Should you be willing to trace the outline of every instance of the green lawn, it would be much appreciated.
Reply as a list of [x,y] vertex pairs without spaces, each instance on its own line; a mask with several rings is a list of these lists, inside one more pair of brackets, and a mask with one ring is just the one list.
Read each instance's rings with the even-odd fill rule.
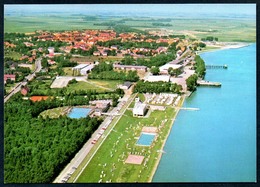
[[64,68],[63,69],[63,70],[66,76],[73,76],[73,71],[71,67],[66,67]]
[[12,83],[14,84],[7,84],[4,86],[4,90],[5,89],[7,94],[15,87],[16,83]]
[[124,82],[120,80],[97,80],[89,79],[88,81],[98,86],[107,87],[105,88],[112,89],[116,89],[118,85],[122,84]]
[[[97,182],[101,179],[100,176],[102,173],[102,182],[110,181],[113,182],[145,182],[149,181],[152,171],[157,161],[159,154],[158,150],[160,150],[172,123],[172,121],[168,120],[165,124],[161,129],[156,140],[152,144],[152,146],[140,146],[136,145],[137,140],[140,135],[143,126],[150,126],[159,127],[165,119],[171,119],[175,113],[173,108],[168,107],[165,111],[154,111],[151,113],[149,118],[136,118],[132,116],[132,111],[127,109],[125,113],[116,125],[98,151],[92,159],[81,175],[76,182],[82,183],[87,182]],[[141,165],[125,164],[124,161],[130,153],[135,154],[139,154],[143,156],[145,160],[147,159],[146,167],[144,164],[144,160]]]
[[87,82],[79,81],[77,83],[73,84],[69,84],[67,87],[67,91],[70,92],[76,91],[79,90],[96,90],[98,92],[103,92],[107,90],[108,89],[106,89],[99,87],[96,86]]
[[67,114],[66,113],[66,111],[68,111],[70,107],[66,107],[68,106],[64,107],[61,107],[52,109],[46,110],[40,113],[40,117],[41,115],[44,119],[45,118],[48,116],[50,118],[57,118],[61,115]]
[[23,56],[21,54],[14,51],[9,51],[11,52],[5,53],[5,57],[13,58],[14,60],[18,60]]
[[[140,101],[144,102],[145,101],[145,97],[144,94],[140,93],[139,94],[138,92],[137,97],[139,97]],[[129,108],[133,108],[135,104],[135,101],[134,101],[130,104]]]

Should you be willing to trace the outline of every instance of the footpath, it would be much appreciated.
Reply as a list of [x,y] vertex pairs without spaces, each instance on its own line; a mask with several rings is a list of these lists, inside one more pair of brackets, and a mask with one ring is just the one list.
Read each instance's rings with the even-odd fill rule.
[[[106,118],[99,127],[92,135],[91,137],[84,145],[71,161],[67,165],[53,182],[54,183],[66,183],[74,172],[76,171],[79,166],[83,161],[90,151],[90,150],[96,145],[91,143],[95,138],[101,130],[109,121],[111,122],[113,118],[117,117],[114,115],[106,117]],[[131,100],[130,98],[132,97],[126,96],[110,113],[114,114],[121,113],[123,114],[125,109],[127,108],[127,107],[122,111],[120,110],[124,107],[123,106],[131,103],[134,97],[133,96]],[[108,136],[109,134],[105,135]]]

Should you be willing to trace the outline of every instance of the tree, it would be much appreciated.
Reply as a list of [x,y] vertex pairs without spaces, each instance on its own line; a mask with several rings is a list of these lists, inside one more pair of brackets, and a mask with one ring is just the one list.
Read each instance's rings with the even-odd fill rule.
[[174,69],[171,67],[169,67],[168,70],[168,74],[172,76],[174,76]]
[[195,65],[195,71],[198,75],[198,76],[202,78],[204,77],[206,73],[206,69],[204,60],[198,55],[196,55],[194,61],[195,59],[196,64]]
[[153,75],[158,75],[160,71],[159,68],[160,67],[157,67],[153,66],[153,68],[152,66],[150,70]]
[[198,76],[195,74],[193,75],[192,75],[187,79],[186,80],[187,89],[190,91],[195,91],[196,89]]
[[206,44],[202,42],[201,42],[197,45],[202,48],[206,47]]
[[121,60],[122,64],[127,65],[131,65],[135,64],[135,61],[133,57],[131,56],[125,56],[122,60],[122,62]]

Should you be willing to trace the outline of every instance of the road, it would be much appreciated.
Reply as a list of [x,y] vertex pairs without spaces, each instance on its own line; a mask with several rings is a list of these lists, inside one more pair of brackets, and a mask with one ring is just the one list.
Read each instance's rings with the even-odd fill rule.
[[4,103],[8,101],[13,95],[20,91],[22,86],[25,86],[28,82],[28,81],[33,79],[35,77],[35,73],[39,72],[42,68],[41,62],[42,58],[38,58],[37,60],[36,58],[35,65],[35,69],[33,73],[25,77],[25,80],[17,84],[16,87],[15,87],[11,90],[9,94],[4,97]]
[[[62,183],[68,180],[69,178],[72,174],[78,167],[82,162],[84,159],[88,154],[94,145],[94,144],[91,143],[98,134],[99,132],[106,123],[108,121],[115,117],[115,116],[106,118],[96,131],[92,134],[91,138],[87,141],[81,149],[70,162],[63,170],[59,175],[53,182],[54,183]],[[119,113],[123,114],[135,97],[132,97],[132,98],[128,96],[127,99],[127,101],[122,101],[110,112],[113,113]],[[88,162],[81,171],[74,181],[75,182],[82,172],[87,165],[98,150],[98,149],[102,144],[106,138],[113,129],[114,125],[110,130],[105,136],[105,137],[100,138],[101,143],[94,154],[92,156]],[[113,123],[115,126],[116,124],[120,118],[120,116],[115,123],[114,121]],[[122,107],[126,106],[125,107],[125,108]]]

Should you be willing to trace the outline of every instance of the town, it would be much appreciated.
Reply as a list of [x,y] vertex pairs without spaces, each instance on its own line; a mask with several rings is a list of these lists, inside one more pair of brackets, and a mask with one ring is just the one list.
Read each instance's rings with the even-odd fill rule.
[[[5,121],[14,125],[18,125],[21,117],[35,125],[24,124],[23,128],[43,128],[46,132],[44,136],[48,137],[48,147],[45,141],[39,140],[44,148],[40,146],[36,148],[30,143],[25,143],[26,149],[19,149],[18,155],[27,155],[27,160],[38,155],[35,151],[45,150],[46,153],[55,150],[50,158],[57,161],[53,162],[41,153],[46,163],[51,164],[47,167],[34,163],[34,170],[30,169],[28,164],[23,167],[31,171],[30,177],[20,177],[20,173],[6,174],[6,180],[10,182],[52,182],[56,183],[77,182],[142,182],[151,181],[154,171],[163,152],[163,146],[175,117],[182,106],[185,97],[189,96],[204,77],[206,69],[204,61],[196,53],[207,46],[204,41],[191,40],[183,35],[170,35],[157,31],[151,31],[147,33],[127,32],[118,33],[113,30],[90,30],[55,32],[39,30],[33,33],[6,33],[4,42],[5,52],[4,64]],[[58,132],[63,125],[69,131],[62,133],[61,137],[54,135],[56,140],[52,139],[50,133],[55,133],[50,129],[55,123]],[[65,134],[72,131],[73,129],[73,143],[66,142]],[[35,175],[40,168],[45,174],[41,180]],[[62,142],[63,151],[58,149],[58,141]],[[11,145],[11,143],[5,146],[7,155]],[[36,140],[34,135],[29,135],[31,141]],[[12,134],[6,140],[15,139]],[[18,116],[9,116],[18,111]],[[100,160],[102,154],[108,156]],[[129,175],[124,172],[130,172],[135,174]],[[100,166],[93,172],[96,165]],[[9,156],[10,160],[16,159]],[[10,163],[5,166],[10,168]],[[17,110],[19,106],[24,108]],[[58,160],[55,156],[59,156]]]
[[151,4],[18,4],[12,3],[3,5],[3,70],[3,83],[2,90],[4,102],[3,117],[3,148],[4,177],[2,181],[6,184],[87,183],[114,183],[191,182],[256,182],[256,143],[255,139],[256,125],[256,54],[256,4]]

